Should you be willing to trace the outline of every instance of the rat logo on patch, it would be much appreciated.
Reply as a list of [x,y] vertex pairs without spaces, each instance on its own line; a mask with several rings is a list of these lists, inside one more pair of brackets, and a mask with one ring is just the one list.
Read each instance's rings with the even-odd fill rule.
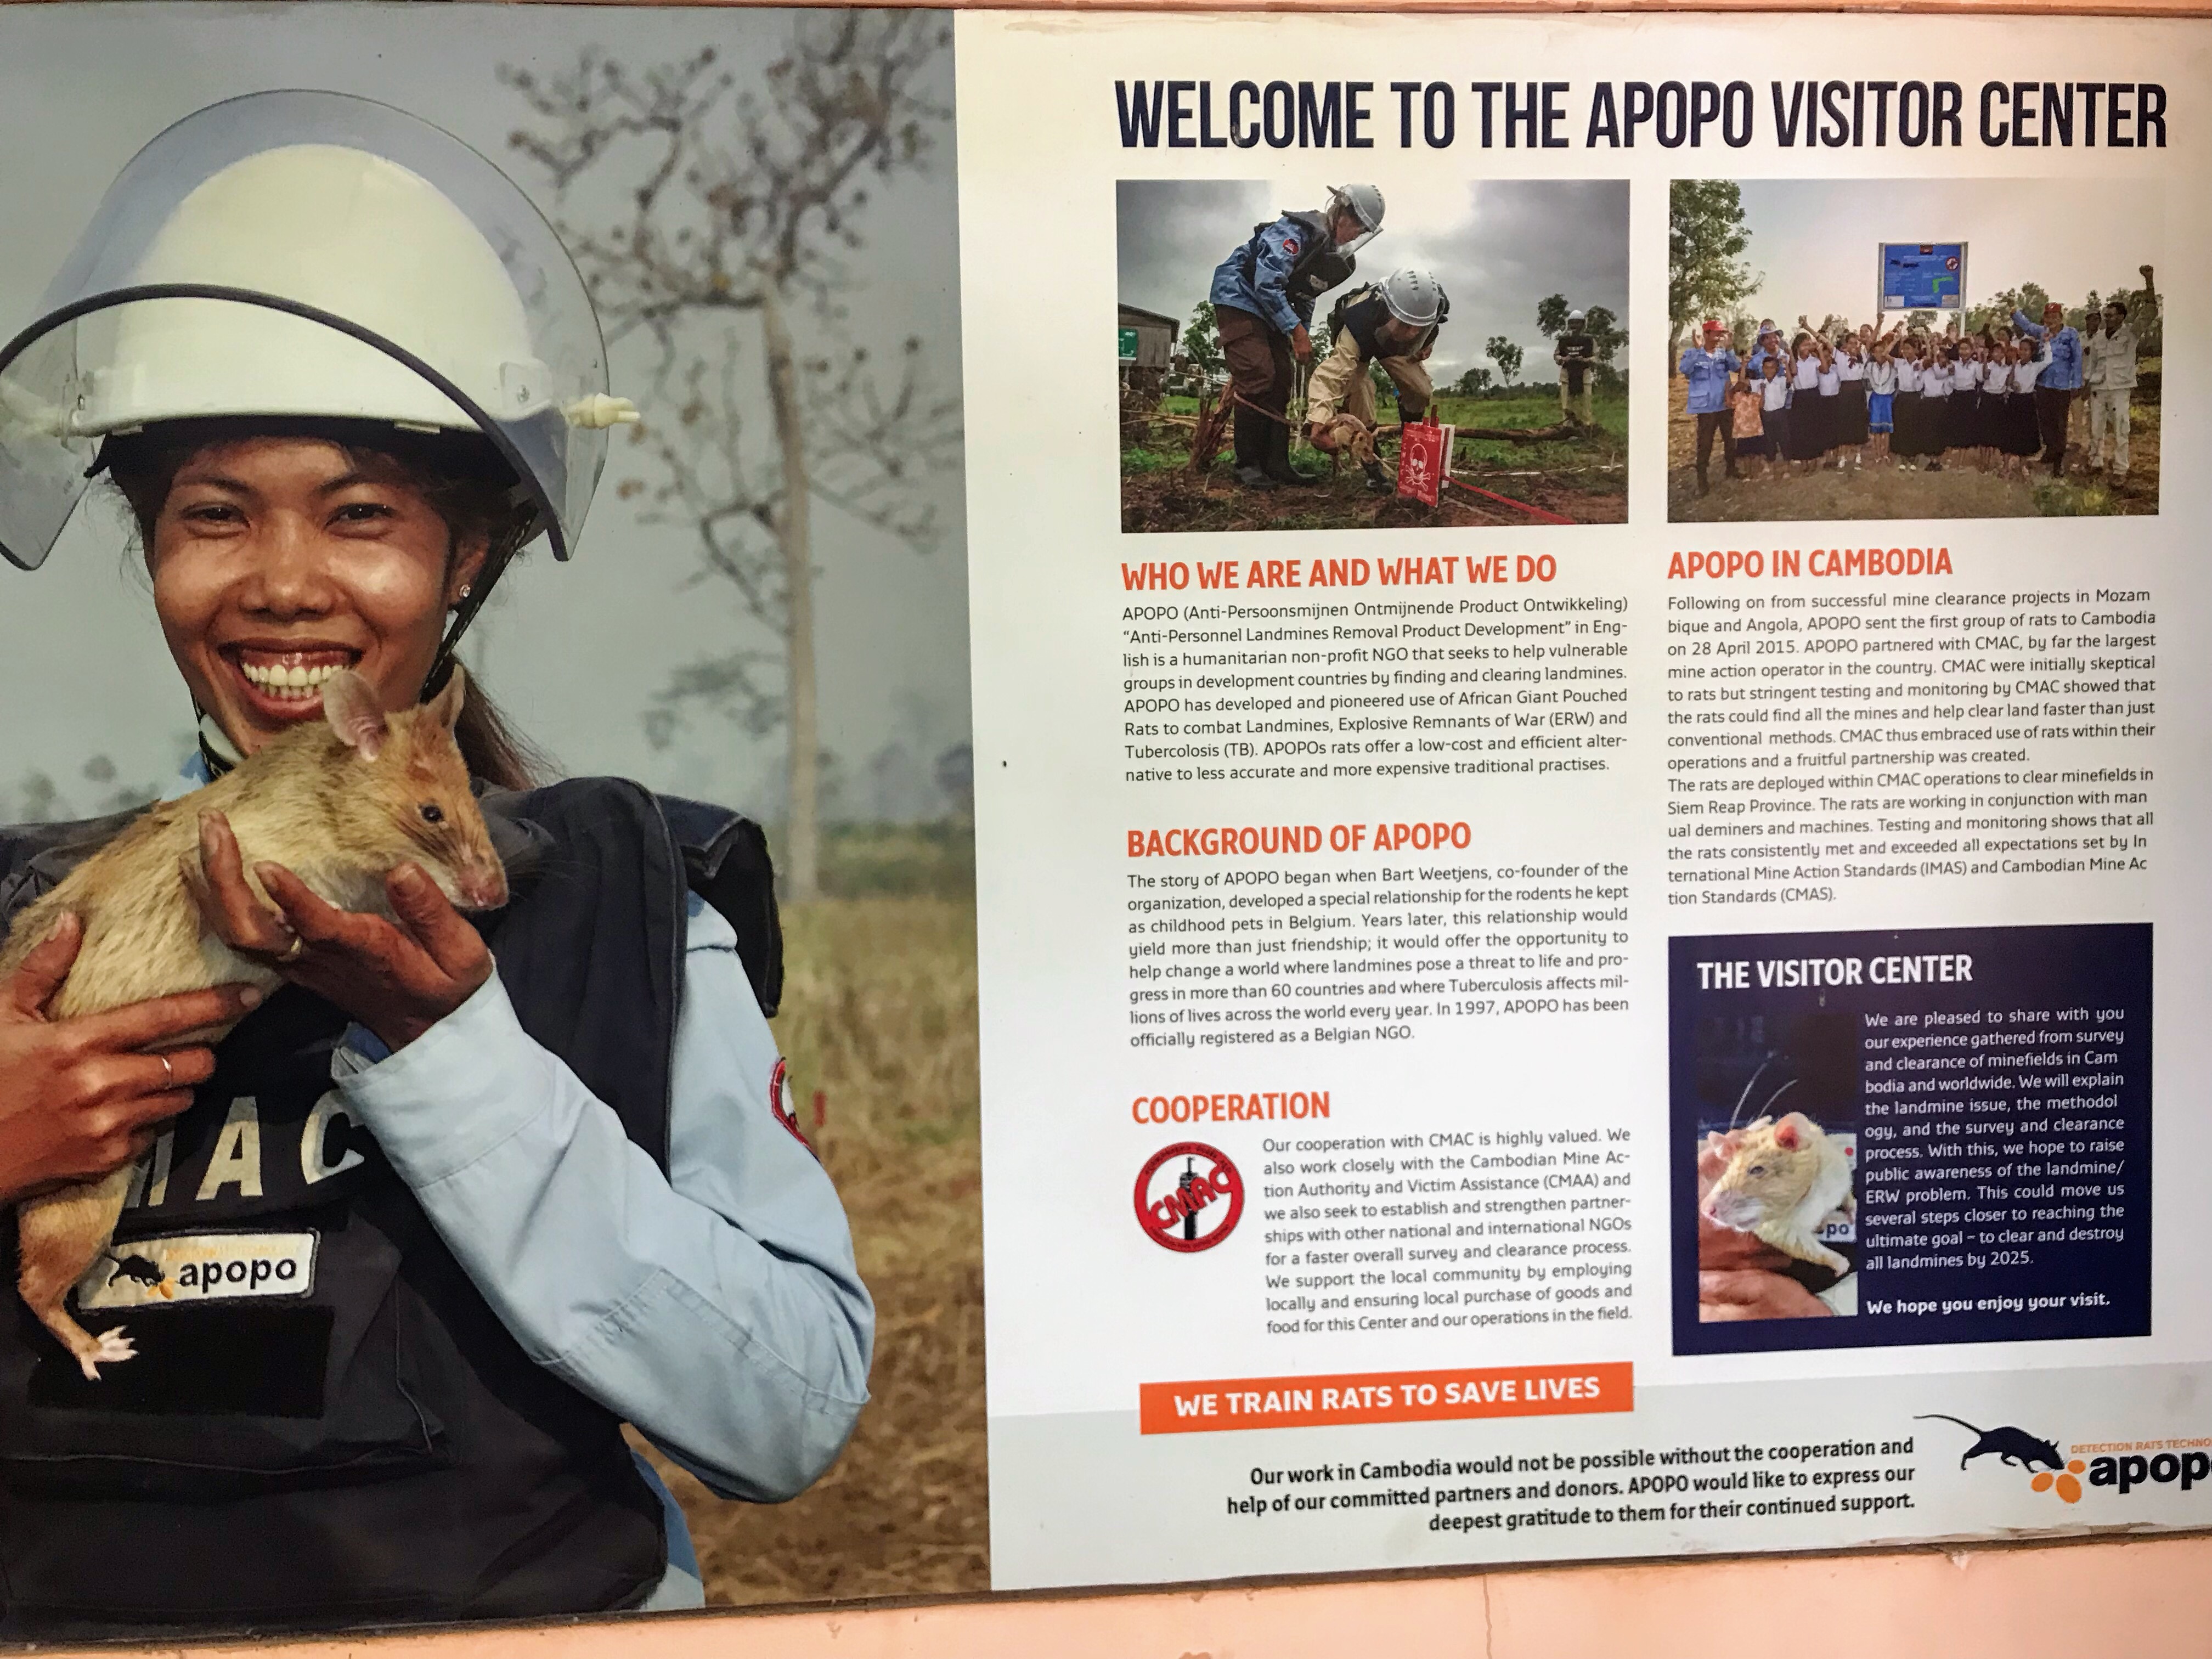
[[1227,1237],[1241,1218],[1245,1196],[1243,1181],[1233,1163],[1220,1151],[1202,1143],[1187,1142],[1168,1146],[1146,1162],[1134,1184],[1134,1208],[1141,1228],[1157,1244],[1177,1252],[1194,1252],[1212,1248]]

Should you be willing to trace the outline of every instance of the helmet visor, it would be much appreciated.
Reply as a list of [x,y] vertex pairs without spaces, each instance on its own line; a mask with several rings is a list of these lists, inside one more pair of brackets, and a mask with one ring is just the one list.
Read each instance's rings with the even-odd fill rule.
[[1331,190],[1327,210],[1333,228],[1338,216],[1349,216],[1360,228],[1351,240],[1339,244],[1337,252],[1346,256],[1352,256],[1373,240],[1381,229],[1379,211],[1371,213],[1355,193],[1361,186],[1334,186]]
[[605,346],[585,284],[550,226],[518,185],[478,153],[443,131],[382,104],[329,92],[286,91],[252,94],[206,108],[170,127],[140,152],[112,185],[83,237],[43,297],[36,320],[0,349],[0,554],[26,569],[42,562],[75,508],[101,439],[172,421],[261,416],[389,423],[401,429],[481,431],[503,455],[533,501],[557,556],[567,557],[603,468],[609,420]]

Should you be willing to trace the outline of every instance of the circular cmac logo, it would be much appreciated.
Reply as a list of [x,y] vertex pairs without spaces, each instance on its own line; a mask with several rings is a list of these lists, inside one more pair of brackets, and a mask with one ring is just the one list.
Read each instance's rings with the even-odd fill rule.
[[1134,1206],[1139,1222],[1148,1237],[1164,1248],[1181,1252],[1200,1251],[1221,1243],[1234,1230],[1243,1209],[1244,1190],[1241,1176],[1231,1161],[1216,1148],[1194,1141],[1168,1146],[1146,1163],[1135,1182]]

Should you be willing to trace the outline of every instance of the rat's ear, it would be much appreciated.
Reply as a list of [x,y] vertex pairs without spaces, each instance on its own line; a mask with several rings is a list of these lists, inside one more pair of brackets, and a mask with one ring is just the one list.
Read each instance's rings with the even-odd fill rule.
[[1800,1114],[1793,1112],[1784,1118],[1776,1127],[1774,1137],[1777,1145],[1784,1149],[1794,1151],[1801,1149],[1804,1137],[1804,1131],[1811,1127],[1808,1121]]
[[454,727],[463,706],[466,688],[465,674],[460,665],[457,662],[453,665],[447,684],[425,707],[425,712],[431,720],[449,732]]
[[381,750],[387,734],[386,720],[373,689],[363,677],[349,669],[342,669],[325,681],[321,690],[324,714],[331,729],[367,760],[374,760]]

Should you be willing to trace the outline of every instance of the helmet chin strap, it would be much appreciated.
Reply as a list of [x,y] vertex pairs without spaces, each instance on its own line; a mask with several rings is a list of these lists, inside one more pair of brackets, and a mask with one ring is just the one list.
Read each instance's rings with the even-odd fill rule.
[[223,776],[242,762],[243,757],[216,718],[201,708],[195,698],[193,706],[196,716],[199,751],[211,781]]
[[[530,535],[517,539],[507,550],[488,559],[453,609],[453,616],[421,694],[427,698],[442,690],[450,675],[459,641],[482,611],[505,570],[537,532],[534,526]],[[518,501],[525,497],[518,486]]]
[[459,641],[484,605],[500,571],[487,568],[456,605],[421,693],[423,697],[434,696],[442,688],[450,676]]

